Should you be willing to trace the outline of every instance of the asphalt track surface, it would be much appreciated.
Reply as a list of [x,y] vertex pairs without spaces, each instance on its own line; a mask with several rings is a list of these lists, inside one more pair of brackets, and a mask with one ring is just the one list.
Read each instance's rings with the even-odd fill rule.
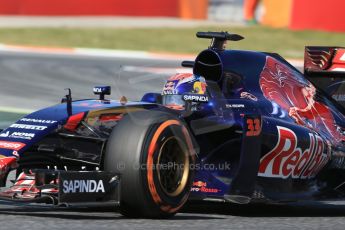
[[[68,209],[60,207],[15,204],[6,202],[0,202],[0,230],[25,228],[36,229],[132,229],[270,229],[344,229],[345,223],[345,202],[337,201],[327,202],[305,202],[296,204],[276,205],[259,205],[239,206],[221,203],[203,205],[191,204],[173,218],[167,220],[125,219],[112,208],[78,208]],[[28,54],[7,52],[0,52],[0,107],[13,107],[28,110],[36,109],[58,103],[65,94],[64,88],[68,87],[72,89],[74,99],[83,98],[92,98],[92,87],[96,85],[111,85],[113,89],[111,98],[116,99],[123,95],[133,100],[138,100],[145,92],[152,91],[159,92],[167,76],[174,73],[179,66],[180,61],[162,60],[149,60],[129,58],[107,58],[84,56]]]
[[108,98],[117,99],[124,95],[132,100],[139,100],[144,93],[151,91],[160,92],[167,76],[174,73],[179,66],[180,61],[162,60],[151,60],[127,58],[114,58],[100,57],[57,54],[59,55],[26,53],[0,52],[0,88],[1,102],[0,106],[21,108],[26,109],[36,109],[58,103],[65,94],[64,88],[72,88],[72,99],[91,98],[95,97],[92,92],[92,88],[97,85],[108,85],[112,86],[112,95]]
[[71,88],[73,99],[95,98],[92,91],[94,86],[104,85],[108,85],[112,86],[112,95],[107,98],[116,99],[120,99],[121,96],[125,96],[130,100],[140,100],[145,92],[160,92],[167,76],[176,73],[180,67],[181,60],[163,60],[155,59],[148,60],[141,58],[136,59],[123,57],[117,58],[74,55],[62,55],[6,52],[0,52],[0,111],[13,112],[15,114],[0,113],[0,129],[4,127],[19,117],[16,112],[25,112],[28,110],[35,110],[60,103],[61,99],[66,93],[65,88]]

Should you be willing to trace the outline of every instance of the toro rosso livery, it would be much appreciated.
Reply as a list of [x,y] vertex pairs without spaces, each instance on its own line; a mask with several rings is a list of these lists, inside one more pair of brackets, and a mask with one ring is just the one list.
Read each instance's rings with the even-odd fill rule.
[[[309,199],[344,198],[345,166],[345,49],[334,47],[306,47],[304,75],[277,54],[251,51],[225,50],[226,42],[242,40],[241,36],[224,32],[198,32],[197,37],[212,39],[211,46],[199,54],[194,61],[185,61],[181,65],[193,68],[193,74],[183,73],[171,76],[163,87],[162,94],[148,93],[138,102],[128,102],[124,96],[120,101],[109,100],[104,97],[110,94],[110,87],[94,87],[94,93],[99,95],[99,99],[73,101],[70,90],[60,104],[27,115],[0,133],[0,181],[3,188],[0,193],[0,199],[21,202],[38,202],[59,205],[118,204],[123,215],[134,217],[168,217],[179,211],[188,200],[206,201],[220,201],[244,204],[251,202],[283,202]],[[16,171],[16,179],[9,184],[7,177],[11,171]]]

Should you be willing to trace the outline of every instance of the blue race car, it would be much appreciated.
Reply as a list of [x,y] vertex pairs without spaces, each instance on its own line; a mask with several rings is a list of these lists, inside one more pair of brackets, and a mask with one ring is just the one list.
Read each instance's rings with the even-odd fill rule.
[[[231,203],[246,204],[253,202],[283,202],[309,199],[344,198],[345,170],[345,49],[334,47],[305,47],[305,70],[303,74],[277,54],[271,53],[225,49],[226,42],[244,39],[239,35],[222,32],[199,32],[196,37],[212,39],[210,47],[199,54],[194,61],[185,61],[181,65],[193,68],[193,73],[181,73],[170,77],[165,84],[161,94],[147,93],[140,102],[128,102],[124,97],[117,101],[105,99],[111,90],[109,86],[94,87],[94,92],[100,98],[73,101],[70,90],[60,104],[27,115],[0,133],[0,183],[3,188],[0,192],[0,199],[9,201],[61,205],[101,205],[108,204],[119,205],[121,214],[131,217],[165,218],[173,215],[181,209],[187,201],[223,201]],[[7,178],[11,171],[15,171],[16,179],[9,184]]]

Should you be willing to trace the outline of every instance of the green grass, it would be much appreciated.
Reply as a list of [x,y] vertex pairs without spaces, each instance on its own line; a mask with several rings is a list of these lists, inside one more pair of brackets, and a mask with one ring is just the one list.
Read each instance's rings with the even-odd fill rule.
[[102,48],[134,50],[142,50],[160,52],[189,53],[195,54],[208,46],[209,41],[201,39],[196,39],[195,34],[198,31],[227,31],[241,34],[247,38],[243,41],[231,43],[229,46],[234,49],[244,49],[276,52],[287,58],[302,58],[305,45],[318,45],[345,46],[345,33],[334,33],[310,31],[292,31],[285,29],[275,29],[258,26],[248,27],[228,27],[212,27],[180,28],[136,29],[117,29],[101,28],[97,29],[87,28],[44,28],[0,29],[0,43],[43,46],[68,47],[79,47]]

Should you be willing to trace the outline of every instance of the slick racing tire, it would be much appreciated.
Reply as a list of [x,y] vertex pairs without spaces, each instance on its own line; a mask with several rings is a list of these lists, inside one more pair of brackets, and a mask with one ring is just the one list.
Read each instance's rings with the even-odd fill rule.
[[104,160],[104,170],[121,174],[120,190],[120,211],[124,216],[131,217],[158,218],[166,218],[172,216],[184,205],[188,198],[193,180],[193,172],[192,167],[195,162],[195,155],[191,137],[187,129],[181,121],[170,114],[156,111],[140,111],[125,115],[121,121],[116,125],[111,134],[107,145]]

